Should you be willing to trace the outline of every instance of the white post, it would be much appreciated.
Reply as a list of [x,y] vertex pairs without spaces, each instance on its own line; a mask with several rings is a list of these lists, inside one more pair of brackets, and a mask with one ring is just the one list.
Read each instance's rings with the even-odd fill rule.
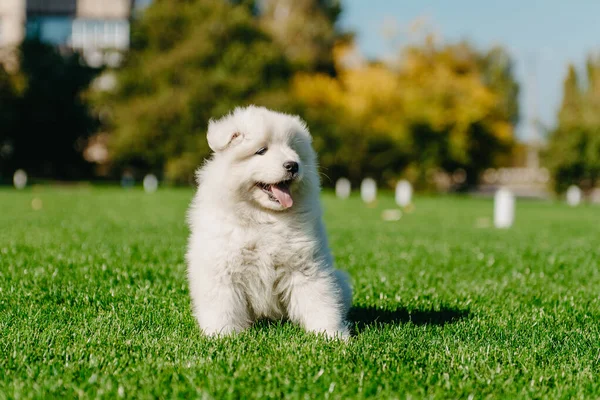
[[351,184],[349,180],[345,178],[341,178],[337,180],[335,187],[335,192],[337,197],[341,199],[345,199],[348,198],[351,192]]
[[395,193],[395,200],[398,206],[405,207],[411,204],[413,191],[412,185],[407,180],[402,180],[397,183]]
[[496,192],[494,200],[494,225],[498,228],[502,229],[511,227],[514,221],[515,211],[515,198],[512,192],[508,189],[502,188]]
[[144,177],[143,184],[144,189],[146,193],[153,193],[157,190],[158,186],[158,180],[156,176],[152,174],[149,174]]
[[580,188],[574,185],[573,185],[568,188],[566,195],[567,202],[569,206],[574,207],[578,206],[580,204],[582,197],[582,193]]
[[376,200],[377,192],[377,186],[375,181],[371,178],[365,178],[361,183],[360,192],[361,190],[361,196],[362,200],[366,203],[371,203]]
[[14,173],[13,179],[13,183],[16,189],[23,189],[26,187],[28,178],[27,174],[24,170],[20,169]]
[[590,200],[592,203],[593,204],[600,204],[600,188],[594,188],[591,193],[590,196]]

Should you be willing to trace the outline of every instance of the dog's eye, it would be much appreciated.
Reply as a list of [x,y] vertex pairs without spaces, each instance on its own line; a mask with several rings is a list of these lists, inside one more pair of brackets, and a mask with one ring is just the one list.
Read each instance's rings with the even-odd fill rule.
[[264,147],[262,148],[261,148],[254,154],[259,155],[263,155],[267,152],[268,148]]

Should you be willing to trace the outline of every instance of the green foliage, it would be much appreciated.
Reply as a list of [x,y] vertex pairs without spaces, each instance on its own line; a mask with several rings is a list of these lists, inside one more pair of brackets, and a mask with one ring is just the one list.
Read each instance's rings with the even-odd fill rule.
[[550,133],[548,147],[545,152],[545,162],[552,170],[557,191],[563,191],[570,185],[575,184],[587,189],[600,184],[600,58],[590,58],[587,63],[586,68],[585,86],[572,65],[571,65],[564,83],[564,92],[562,104],[558,114],[558,126]]
[[276,43],[278,43],[283,52],[297,70],[323,72],[334,75],[335,71],[332,51],[337,39],[341,38],[342,34],[337,31],[335,24],[341,12],[341,5],[339,0],[263,0],[260,18],[262,24],[271,33]]
[[469,184],[475,183],[482,169],[500,164],[500,157],[508,153],[513,143],[513,128],[518,118],[517,86],[512,73],[511,60],[503,49],[497,47],[484,54],[464,43],[440,46],[430,41],[404,49],[397,67],[381,63],[352,63],[353,42],[337,30],[335,24],[341,10],[339,1],[333,0],[269,1],[264,2],[207,0],[163,1],[155,2],[133,26],[132,48],[125,68],[118,72],[118,89],[97,102],[113,116],[106,123],[106,129],[112,133],[110,146],[113,164],[117,169],[127,166],[164,174],[169,181],[190,182],[194,170],[209,153],[204,134],[208,120],[222,115],[236,106],[253,103],[300,114],[309,123],[327,185],[344,175],[356,183],[369,175],[384,183],[391,184],[403,175],[423,186],[431,170],[466,170]]
[[[96,121],[92,116],[83,94],[96,74],[96,70],[83,66],[77,54],[63,56],[54,48],[38,41],[28,40],[19,45],[19,70],[17,75],[7,78],[6,74],[0,73],[0,92],[4,92],[1,98],[4,117],[0,116],[2,136],[1,141],[8,144],[11,149],[10,154],[4,158],[1,168],[3,173],[10,174],[17,168],[23,168],[32,176],[41,178],[80,179],[89,177],[91,173],[90,166],[84,161],[81,153],[86,138],[97,129]],[[11,80],[13,89],[5,89]],[[4,109],[5,100],[8,104]]]
[[13,153],[13,142],[12,138],[16,135],[16,125],[15,121],[17,106],[17,95],[14,80],[4,69],[0,63],[0,183],[2,180],[2,175],[6,175],[10,174],[8,165]]
[[126,164],[165,173],[167,180],[188,182],[192,179],[194,169],[209,153],[205,133],[208,120],[226,113],[236,106],[252,103],[279,106],[286,100],[285,89],[291,73],[288,63],[278,48],[260,27],[247,4],[235,5],[221,0],[193,0],[189,1],[156,1],[133,26],[133,41],[126,67],[118,73],[119,87],[115,93],[102,100],[111,110],[113,117],[109,127],[113,134],[111,144],[112,155],[117,166]]
[[[12,78],[5,70],[0,63],[0,126],[5,127],[13,126],[10,122],[14,117],[14,111],[16,100],[16,89]],[[6,135],[7,128],[0,130],[0,134]]]
[[[381,211],[395,206],[392,196],[381,195],[375,207],[365,207],[356,195],[344,202],[327,193],[324,197],[325,220],[337,266],[351,274],[354,288],[353,337],[348,343],[328,342],[289,323],[258,323],[246,332],[229,338],[207,339],[201,335],[192,314],[187,285],[184,256],[188,231],[184,223],[185,211],[193,194],[190,189],[160,190],[151,197],[139,189],[53,189],[41,187],[33,191],[0,190],[0,336],[0,398],[133,398],[138,399],[201,398],[382,399],[403,398],[594,399],[600,397],[598,346],[600,339],[600,268],[600,228],[596,208],[535,201],[518,202],[516,225],[508,231],[475,226],[492,219],[492,201],[479,199],[416,197],[414,211],[397,222],[382,222]],[[43,201],[39,212],[31,209],[32,198]]]
[[495,111],[499,113],[499,117],[511,122],[514,126],[519,120],[519,106],[518,101],[519,89],[519,85],[516,81],[513,69],[513,62],[506,50],[499,46],[495,46],[486,53],[480,56],[480,65],[483,82],[497,94],[499,103]]

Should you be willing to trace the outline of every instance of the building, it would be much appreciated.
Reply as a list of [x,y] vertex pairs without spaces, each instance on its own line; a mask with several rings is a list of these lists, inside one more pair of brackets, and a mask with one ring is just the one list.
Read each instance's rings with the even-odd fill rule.
[[4,51],[0,56],[6,62],[9,49],[17,45],[25,38],[37,38],[44,42],[52,44],[60,48],[79,51],[90,66],[110,65],[114,67],[120,64],[123,52],[129,48],[130,28],[130,20],[135,4],[135,0],[0,0],[0,46]]
[[0,0],[0,61],[8,67],[15,66],[14,56],[10,50],[17,45],[23,40],[25,32],[26,13],[25,0]]
[[0,3],[0,47],[8,46],[20,43],[24,35],[25,13],[25,0],[2,0]]

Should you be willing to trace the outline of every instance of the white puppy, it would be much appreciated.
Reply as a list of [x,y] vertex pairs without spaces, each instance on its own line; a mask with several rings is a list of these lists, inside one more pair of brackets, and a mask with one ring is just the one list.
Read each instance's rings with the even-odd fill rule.
[[307,330],[346,338],[349,333],[345,318],[351,304],[351,290],[345,274],[334,269],[321,214],[319,197],[320,189],[315,153],[311,145],[311,137],[304,122],[298,117],[270,111],[264,107],[236,108],[231,114],[209,123],[207,138],[214,155],[197,171],[198,189],[189,211],[190,236],[187,255],[189,284],[195,315],[202,330],[208,335],[225,334],[246,329],[258,318],[280,319],[286,318],[299,324]]

